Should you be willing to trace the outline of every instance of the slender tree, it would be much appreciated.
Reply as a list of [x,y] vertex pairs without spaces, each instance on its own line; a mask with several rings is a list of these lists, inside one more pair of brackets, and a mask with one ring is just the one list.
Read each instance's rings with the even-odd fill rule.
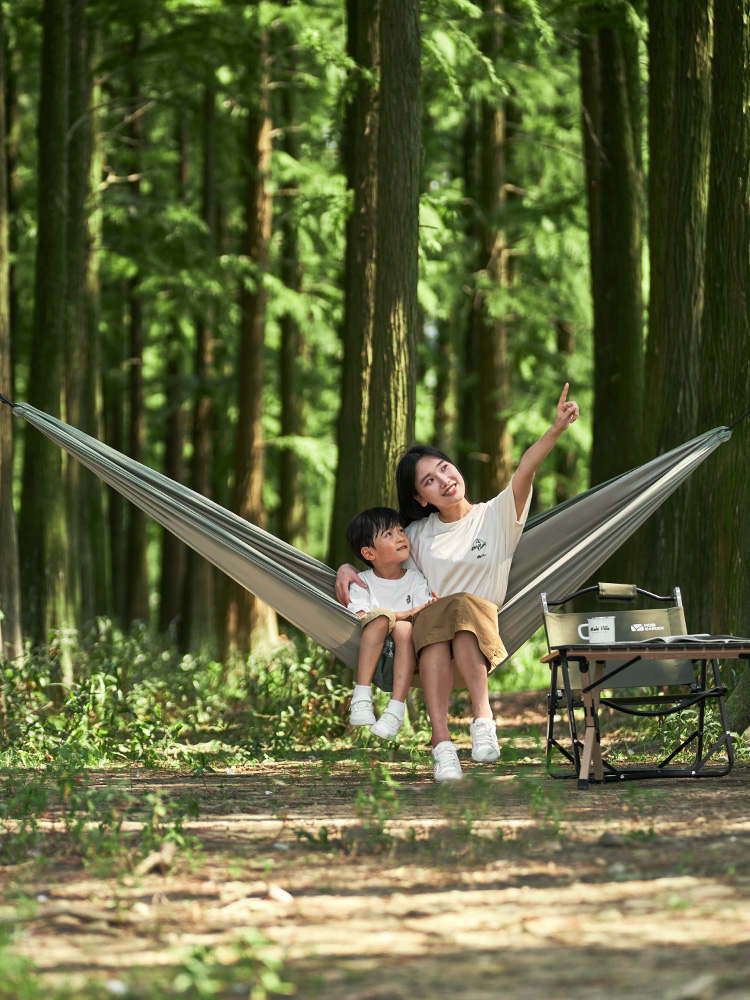
[[[0,408],[0,550],[3,554],[0,562],[0,659],[14,659],[22,653],[17,532],[13,501],[13,432],[11,411],[6,405]],[[11,393],[10,304],[8,204],[8,181],[6,169],[5,62],[5,36],[2,4],[0,4],[0,391]]]
[[[460,363],[458,381],[457,447],[458,461],[464,475],[468,494],[472,496],[479,496],[479,466],[477,461],[479,434],[479,394],[478,390],[479,368],[477,354],[477,314],[475,308],[475,297],[471,294],[465,320],[462,326],[458,354]],[[478,119],[480,112],[477,100],[470,100],[467,104],[466,122],[462,134],[462,175],[466,194],[465,233],[471,246],[481,243],[481,230],[477,207],[480,201],[479,174]]]
[[11,382],[8,388],[14,396],[21,324],[21,311],[19,306],[18,269],[17,260],[20,228],[19,209],[22,180],[20,165],[21,133],[22,118],[20,107],[18,80],[21,64],[21,53],[19,47],[8,50],[6,36],[5,69],[5,99],[8,220],[9,234],[9,319],[10,329],[16,332],[10,344]]
[[[185,431],[185,416],[182,397],[183,355],[182,319],[179,306],[175,303],[175,313],[171,318],[167,343],[167,356],[165,376],[166,421],[164,471],[168,477],[178,482],[183,482],[184,476],[183,454]],[[162,533],[159,615],[160,629],[165,630],[178,619],[180,613],[186,563],[186,546],[173,534],[165,529]],[[176,125],[177,167],[176,184],[179,202],[186,205],[189,174],[187,123],[184,111],[179,111]]]
[[[296,311],[289,309],[280,317],[281,339],[279,366],[280,370],[281,438],[292,439],[303,433],[304,419],[298,371],[304,343],[303,335]],[[306,547],[306,525],[305,506],[300,479],[299,462],[294,445],[288,444],[281,448],[279,458],[279,534],[282,539],[300,547]],[[289,184],[286,203],[280,221],[282,243],[281,277],[287,288],[298,296],[302,290],[303,271],[299,250],[297,232],[296,203],[299,186],[295,179]],[[299,161],[300,157],[296,103],[296,59],[292,35],[287,35],[285,81],[281,91],[281,111],[283,122],[283,149],[292,160]]]
[[[111,320],[102,347],[104,369],[102,386],[103,398],[103,424],[106,443],[118,452],[124,453],[127,449],[125,430],[124,398],[126,387],[126,290],[124,280],[114,286],[115,297],[122,308],[119,314]],[[112,606],[115,616],[123,623],[126,619],[126,539],[125,528],[126,502],[121,494],[112,490],[108,498],[107,513],[111,574]]]
[[[86,21],[86,0],[70,0],[70,62],[67,225],[66,232],[67,255],[64,361],[64,410],[66,422],[85,430],[87,407],[85,396],[90,384],[90,375],[93,359],[89,355],[90,341],[87,335],[87,273],[90,248],[87,226],[91,149],[91,107],[89,77],[88,36]],[[79,625],[92,619],[96,610],[95,553],[96,537],[92,534],[91,513],[93,499],[88,493],[99,494],[100,487],[95,477],[75,460],[65,455],[63,459],[65,486],[67,545],[67,561],[66,578],[75,621]]]
[[349,558],[342,528],[362,506],[361,485],[363,452],[367,422],[371,370],[376,266],[375,247],[378,204],[378,161],[379,99],[377,81],[380,70],[380,0],[347,0],[347,51],[353,64],[348,83],[349,101],[347,105],[344,132],[344,166],[353,204],[346,231],[346,254],[344,278],[343,359],[337,438],[338,462],[330,537],[329,560],[334,566]]
[[[641,189],[636,142],[641,129],[634,119],[628,78],[633,74],[625,58],[632,48],[626,41],[629,29],[613,10],[596,8],[596,19],[581,41],[580,60],[584,145],[588,198],[592,295],[594,311],[594,399],[591,483],[598,484],[638,464],[643,374],[643,342],[641,272]],[[622,414],[628,412],[628,432],[623,433]]]
[[[710,136],[710,171],[706,228],[705,291],[698,353],[700,376],[697,382],[698,428],[705,429],[735,420],[750,406],[750,189],[747,166],[750,161],[750,126],[746,117],[750,99],[750,0],[723,0],[715,5]],[[732,437],[695,473],[690,488],[684,523],[692,543],[686,549],[681,580],[690,624],[699,631],[747,635],[750,628],[750,526],[744,514],[750,501],[746,462],[750,428],[746,420],[737,426]],[[731,729],[743,731],[750,725],[750,680],[745,669],[728,703]]]
[[[212,398],[210,386],[213,373],[215,306],[212,299],[205,303],[195,328],[194,379],[196,386],[192,415],[192,455],[190,467],[190,486],[200,495],[211,498],[211,469],[213,448],[212,429]],[[215,633],[215,592],[213,567],[190,548],[187,555],[179,633],[180,644],[184,649],[205,644]],[[213,76],[203,91],[202,140],[203,161],[201,214],[206,230],[206,265],[210,272],[215,266],[218,243],[218,207],[216,165],[216,89]]]
[[[135,268],[127,280],[127,309],[129,328],[128,385],[129,416],[128,455],[136,461],[143,462],[145,458],[145,397],[143,363],[144,345],[144,330],[141,265],[136,254]],[[126,509],[127,521],[125,563],[125,621],[149,620],[149,592],[147,562],[147,533],[145,512],[131,503]],[[141,174],[144,107],[139,78],[139,59],[142,39],[140,25],[133,29],[128,66],[129,107],[127,128],[130,151],[131,195],[134,219],[142,225],[144,217],[141,202]]]
[[[88,89],[87,130],[89,147],[88,164],[89,168],[88,201],[86,208],[86,237],[85,314],[83,323],[85,350],[82,396],[81,427],[87,433],[99,439],[104,435],[100,330],[100,257],[102,241],[103,211],[101,190],[103,167],[103,149],[100,125],[102,94],[100,62],[101,56],[101,27],[93,22],[89,25],[87,50],[90,80]],[[97,615],[112,615],[111,568],[106,504],[103,483],[92,474],[84,485],[81,498],[91,563],[91,583],[94,598],[84,597],[86,613],[90,613],[93,599],[93,613]]]
[[[555,489],[555,502],[559,504],[575,495],[578,491],[575,487],[576,467],[575,456],[572,450],[568,438],[558,442],[554,452],[555,474],[556,478]],[[566,379],[571,382],[570,371],[575,350],[575,334],[572,324],[558,318],[555,323],[557,353],[563,360],[562,368],[566,373]]]
[[[267,181],[271,155],[271,123],[268,92],[269,79],[268,36],[257,26],[257,47],[252,75],[254,103],[248,114],[246,135],[245,224],[242,245],[242,255],[250,267],[241,287],[240,354],[238,388],[238,421],[235,444],[233,508],[242,518],[263,527],[265,519],[262,491],[264,466],[262,421],[263,361],[266,303],[264,280],[268,269],[272,213]],[[227,580],[224,614],[223,659],[233,649],[244,653],[273,639],[277,631],[275,616],[266,605],[232,581]]]
[[[57,417],[61,412],[63,321],[65,310],[66,238],[66,194],[69,9],[68,0],[45,0],[42,13],[42,70],[39,114],[38,227],[34,297],[34,320],[28,384],[28,402]],[[25,437],[21,508],[19,518],[19,540],[23,609],[27,632],[37,642],[46,640],[49,629],[67,622],[64,581],[66,542],[60,449],[37,432],[30,429]]]
[[[674,447],[700,430],[697,419],[698,391],[700,380],[699,347],[704,284],[705,242],[709,156],[711,41],[711,0],[684,0],[674,9],[663,3],[649,5],[650,26],[656,47],[674,26],[674,75],[671,104],[667,97],[650,127],[651,173],[663,172],[650,183],[651,213],[650,238],[652,263],[649,330],[646,353],[644,411],[644,455],[650,457]],[[684,519],[688,491],[680,491],[656,512],[642,535],[644,578],[652,588],[669,588],[679,581],[686,537]],[[651,50],[652,58],[659,59],[661,49]],[[668,42],[665,62],[670,61]]]
[[418,0],[382,0],[380,22],[381,71],[378,152],[378,198],[376,252],[377,265],[373,330],[373,357],[362,477],[361,502],[363,506],[376,505],[392,498],[393,470],[400,451],[414,435],[415,411],[418,253],[420,138],[419,88],[420,78],[420,39]]
[[[483,460],[479,468],[479,495],[488,497],[496,494],[507,484],[512,474],[510,447],[511,442],[507,424],[510,392],[509,325],[506,306],[501,297],[512,281],[513,258],[504,216],[508,198],[508,182],[507,171],[509,155],[507,111],[509,101],[494,96],[483,98],[481,104],[479,141],[479,204],[481,241],[478,285],[472,312],[477,341],[476,354],[478,385],[479,444]],[[484,0],[486,26],[483,38],[483,51],[489,62],[496,63],[502,44],[508,40],[502,36],[501,25],[503,6],[498,0]]]

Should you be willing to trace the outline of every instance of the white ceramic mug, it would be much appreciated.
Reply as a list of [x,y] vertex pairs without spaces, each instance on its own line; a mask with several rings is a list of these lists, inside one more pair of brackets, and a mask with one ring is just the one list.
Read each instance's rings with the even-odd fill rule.
[[[590,617],[587,622],[582,624],[578,628],[578,634],[580,638],[593,644],[603,644],[615,642],[615,616]],[[583,634],[585,629],[588,634]]]

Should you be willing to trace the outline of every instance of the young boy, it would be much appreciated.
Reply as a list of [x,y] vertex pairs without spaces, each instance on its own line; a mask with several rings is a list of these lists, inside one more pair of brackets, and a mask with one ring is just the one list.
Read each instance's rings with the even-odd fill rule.
[[[368,583],[367,589],[351,583],[349,609],[364,619],[357,674],[350,710],[350,726],[369,726],[372,733],[381,738],[393,739],[402,727],[405,711],[405,700],[416,664],[416,658],[412,642],[412,615],[434,599],[424,576],[417,569],[406,569],[403,565],[410,555],[410,543],[400,522],[398,512],[390,508],[376,507],[364,511],[353,518],[346,530],[347,541],[354,554],[371,567],[359,576]],[[371,684],[385,638],[392,633],[395,646],[392,696],[381,718],[376,722],[372,707]]]

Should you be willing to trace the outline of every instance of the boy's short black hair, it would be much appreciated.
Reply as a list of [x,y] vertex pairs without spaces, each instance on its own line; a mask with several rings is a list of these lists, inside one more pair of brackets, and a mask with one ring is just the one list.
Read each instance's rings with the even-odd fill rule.
[[362,556],[361,549],[366,546],[371,547],[375,538],[384,531],[402,524],[399,514],[395,509],[386,507],[375,507],[363,511],[355,516],[347,526],[346,531],[347,542],[354,555],[372,568],[372,563]]

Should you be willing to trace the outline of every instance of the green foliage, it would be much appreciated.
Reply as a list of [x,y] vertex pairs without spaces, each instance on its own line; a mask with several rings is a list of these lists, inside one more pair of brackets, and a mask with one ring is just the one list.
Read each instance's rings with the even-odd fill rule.
[[[113,859],[132,867],[138,859],[170,841],[184,852],[191,852],[196,845],[193,837],[186,835],[184,828],[186,820],[195,819],[199,811],[197,799],[193,796],[171,801],[158,791],[139,797],[123,779],[101,786],[87,767],[74,759],[72,754],[61,752],[56,760],[36,773],[18,768],[5,768],[0,774],[0,856],[4,864],[16,864],[31,858],[44,862],[49,854],[61,854],[88,862]],[[123,834],[122,827],[125,820],[140,823],[137,836]]]
[[544,629],[540,628],[509,660],[490,675],[489,686],[491,691],[518,691],[548,688],[550,679],[549,667],[539,661],[548,651]]
[[283,963],[274,955],[267,940],[256,930],[251,928],[243,932],[241,939],[230,947],[222,949],[196,947],[177,969],[171,984],[173,993],[190,998],[211,997],[236,993],[236,987],[241,985],[247,992],[248,1000],[267,1000],[269,996],[289,995],[294,992],[293,986],[282,979]]
[[190,766],[196,775],[206,772],[217,755],[231,762],[287,752],[293,740],[305,743],[343,734],[349,693],[328,654],[301,639],[299,651],[289,640],[268,658],[252,657],[228,674],[224,665],[204,656],[181,655],[169,638],[154,634],[139,624],[125,634],[103,618],[73,652],[77,683],[61,696],[55,657],[44,651],[31,655],[21,668],[5,665],[0,678],[6,711],[5,731],[0,737],[0,758],[6,765],[45,766],[45,761],[80,768],[128,761],[145,767]]
[[399,783],[392,777],[388,768],[378,761],[370,761],[370,769],[357,794],[356,803],[357,813],[368,818],[368,830],[370,820],[374,821],[374,832],[379,838],[384,835],[386,822],[397,814],[399,806],[399,802],[397,793],[400,787]]
[[177,964],[148,977],[148,983],[141,982],[145,974],[137,968],[129,972],[121,979],[111,979],[105,983],[95,980],[80,984],[73,990],[63,987],[51,987],[41,979],[32,961],[12,953],[12,933],[0,926],[0,973],[3,1000],[36,1000],[43,997],[61,1000],[74,996],[89,1000],[103,1000],[114,995],[131,996],[147,996],[152,1000],[167,1000],[179,997],[195,1000],[206,997],[236,996],[239,988],[248,1000],[267,1000],[271,997],[292,995],[294,987],[284,979],[283,964],[265,937],[252,927],[242,931],[234,942],[215,947],[197,946]]
[[8,1000],[40,1000],[40,998],[49,996],[49,991],[40,981],[33,964],[29,959],[15,954],[9,947],[12,941],[12,933],[6,925],[0,925],[0,981],[2,981],[2,996]]

